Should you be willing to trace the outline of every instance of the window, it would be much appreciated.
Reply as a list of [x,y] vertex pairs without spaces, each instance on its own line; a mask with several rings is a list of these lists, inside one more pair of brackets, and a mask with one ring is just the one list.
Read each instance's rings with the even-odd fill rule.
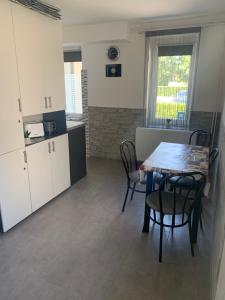
[[81,78],[81,74],[82,66],[81,57],[77,55],[77,52],[67,52],[65,53],[64,54],[64,65],[65,81],[66,103],[66,114],[70,117],[76,117],[80,115],[82,115],[83,111],[82,106],[82,97]]
[[197,54],[199,34],[197,33],[188,33],[184,34],[156,36],[147,37],[148,47],[148,60],[147,97],[147,126],[154,127],[158,127],[187,128],[189,123],[190,113],[192,101],[196,60]]

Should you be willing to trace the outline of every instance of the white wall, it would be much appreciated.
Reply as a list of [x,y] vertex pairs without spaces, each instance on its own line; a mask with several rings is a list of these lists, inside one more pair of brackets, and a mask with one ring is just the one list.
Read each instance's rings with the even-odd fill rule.
[[[120,41],[112,43],[102,43],[86,44],[82,46],[82,53],[83,67],[88,70],[88,83],[89,105],[92,106],[113,107],[128,108],[143,108],[144,64],[144,60],[145,40],[143,34],[133,33],[130,37],[130,42]],[[107,78],[105,75],[105,64],[117,63],[122,65],[122,77],[114,78]],[[112,44],[118,46],[120,50],[120,58],[115,62],[110,61],[107,57],[106,52],[108,47]]]
[[165,142],[178,143],[188,144],[189,138],[191,133],[190,131],[178,130],[163,129],[155,128],[147,128],[137,127],[136,130],[136,146],[137,158],[139,161],[143,161],[147,159],[147,158],[155,149],[161,142]]
[[222,74],[223,76],[223,72],[225,57],[224,58],[225,36],[225,25],[211,25],[202,28],[201,37],[200,43],[198,64],[196,78],[196,84],[194,97],[193,110],[198,111],[214,111],[216,110],[221,111],[222,107],[222,92],[221,85],[223,81]]
[[[212,293],[213,299],[220,300],[225,300],[225,284],[224,286],[225,278],[225,218],[225,206],[224,202],[225,194],[224,178],[225,178],[224,174],[225,166],[224,152],[223,150],[225,146],[225,141],[224,137],[225,133],[225,96],[224,97],[224,106],[221,121],[220,146],[220,156],[219,167],[220,173],[217,175],[221,178],[216,178],[215,187],[215,195],[213,200],[216,202],[215,213],[215,222],[213,236],[214,236],[214,240],[212,245],[213,249],[212,254],[212,281],[213,279],[212,285],[212,289],[213,287]],[[225,95],[225,89],[223,94]],[[217,183],[220,182],[220,184]]]
[[[92,30],[90,26],[85,28],[86,32],[83,38],[83,42],[81,41],[82,35],[76,38],[72,33],[72,26],[68,32],[68,26],[64,28],[64,39],[65,43],[74,42],[79,41],[82,45],[82,49],[84,68],[88,69],[88,81],[89,105],[107,107],[144,108],[144,68],[145,46],[145,38],[143,33],[141,34],[133,32],[128,35],[129,41],[121,41],[124,37],[124,29],[119,33],[118,27],[114,27],[117,35],[118,41],[104,42],[99,43],[100,37],[96,35],[96,30],[93,37],[91,37]],[[199,55],[198,70],[196,76],[196,84],[193,103],[193,110],[198,111],[221,111],[221,101],[222,103],[221,88],[222,70],[224,65],[225,25],[216,24],[204,26],[202,30]],[[122,78],[105,78],[105,64],[110,63],[106,56],[106,50],[108,46],[113,44],[117,45],[120,49],[121,55],[118,63],[122,63]],[[111,38],[113,29],[112,23],[109,23],[108,27],[104,24],[98,24],[96,28],[102,28],[104,34],[101,36],[101,41]],[[99,42],[92,43],[87,43],[87,40],[93,41],[97,37]],[[89,35],[86,34],[89,29]]]
[[101,24],[83,25],[65,25],[64,28],[64,44],[69,44],[70,45],[72,44],[83,43],[98,42],[116,40],[128,40],[129,31],[128,24],[127,22],[112,22],[108,23]]
[[224,248],[221,262],[221,266],[220,271],[218,284],[216,296],[216,300],[224,300],[225,298],[225,288],[224,284],[225,278],[225,246]]

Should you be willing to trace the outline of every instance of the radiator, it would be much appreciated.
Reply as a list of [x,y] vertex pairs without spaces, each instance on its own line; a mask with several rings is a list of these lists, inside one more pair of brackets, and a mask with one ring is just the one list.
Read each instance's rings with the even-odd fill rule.
[[137,127],[136,130],[136,145],[137,159],[140,161],[144,161],[154,150],[159,144],[161,142],[170,142],[188,144],[189,137],[192,131],[184,130],[160,129],[158,128],[147,128]]

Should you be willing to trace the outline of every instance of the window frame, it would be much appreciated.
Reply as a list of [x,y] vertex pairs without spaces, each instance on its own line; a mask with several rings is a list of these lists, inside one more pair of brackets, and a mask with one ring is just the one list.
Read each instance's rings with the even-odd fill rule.
[[168,35],[154,36],[150,36],[146,37],[146,65],[145,63],[146,71],[145,89],[146,107],[146,127],[153,127],[164,128],[168,127],[161,124],[166,123],[166,119],[160,119],[155,118],[157,99],[158,65],[158,48],[161,46],[191,45],[193,46],[188,86],[188,92],[186,112],[185,120],[184,122],[178,119],[174,119],[170,125],[171,128],[176,129],[188,129],[190,121],[190,116],[193,100],[195,81],[197,65],[199,46],[200,32],[194,33],[176,34]]
[[[68,51],[64,51],[64,63],[70,63],[81,62],[82,64],[82,54],[80,49],[78,50]],[[71,112],[66,112],[66,109],[65,111],[67,119],[72,120],[81,120],[83,117],[84,112],[83,109],[83,103],[82,90],[82,86],[81,87],[82,109],[82,114]],[[65,72],[64,74],[64,79],[65,77]],[[82,85],[82,81],[81,80],[81,85]]]

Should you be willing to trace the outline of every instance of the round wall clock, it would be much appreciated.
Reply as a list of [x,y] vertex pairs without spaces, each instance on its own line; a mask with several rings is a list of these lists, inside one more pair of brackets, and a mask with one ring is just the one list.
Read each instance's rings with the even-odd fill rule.
[[119,57],[120,52],[118,47],[114,46],[110,46],[107,50],[107,56],[109,59],[114,61],[118,59]]

